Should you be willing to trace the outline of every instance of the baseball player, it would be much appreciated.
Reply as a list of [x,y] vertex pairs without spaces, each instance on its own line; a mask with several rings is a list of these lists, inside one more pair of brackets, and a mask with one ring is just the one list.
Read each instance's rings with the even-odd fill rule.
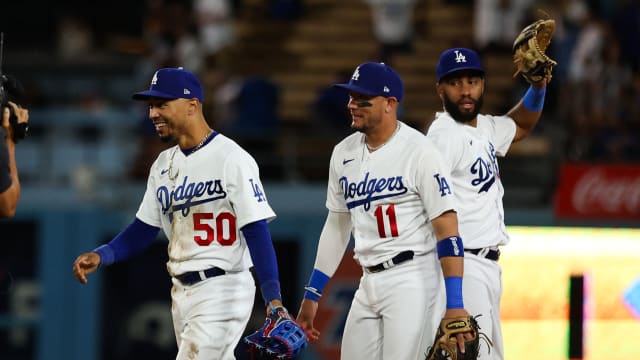
[[[341,348],[341,359],[422,359],[434,335],[444,307],[438,308],[439,298],[444,298],[442,283],[446,285],[446,317],[467,315],[462,302],[463,245],[458,233],[452,191],[448,183],[448,170],[432,143],[418,131],[397,120],[396,114],[403,95],[403,82],[391,67],[381,63],[367,62],[358,66],[347,84],[335,85],[349,91],[348,107],[352,117],[351,128],[358,130],[336,145],[331,155],[326,205],[329,211],[320,238],[314,267],[308,283],[297,320],[307,332],[311,340],[317,340],[320,334],[313,324],[324,287],[339,265],[352,234],[355,240],[355,259],[362,267],[363,273],[346,321]],[[459,335],[465,339],[469,334]]]
[[438,113],[427,131],[427,137],[435,142],[445,161],[452,166],[450,176],[451,186],[457,190],[454,194],[457,201],[460,234],[465,239],[464,274],[463,292],[465,305],[472,316],[482,315],[476,318],[480,327],[489,337],[494,346],[481,346],[479,359],[504,359],[504,353],[500,322],[501,268],[498,262],[500,252],[499,247],[507,244],[509,240],[504,221],[504,211],[502,201],[504,190],[501,182],[497,158],[506,155],[511,143],[521,140],[532,130],[540,118],[545,96],[547,79],[532,85],[519,103],[504,116],[496,116],[479,114],[483,101],[485,73],[476,52],[466,48],[453,48],[442,52],[437,67],[436,91],[443,103],[444,111]]
[[234,359],[234,349],[239,341],[252,312],[255,289],[255,284],[249,269],[253,262],[260,285],[262,296],[268,308],[282,306],[279,279],[275,254],[267,223],[276,216],[269,205],[260,180],[258,166],[252,157],[232,140],[209,128],[202,113],[203,92],[199,81],[192,73],[180,68],[162,68],[154,74],[149,90],[134,94],[133,99],[147,101],[149,105],[149,116],[162,140],[177,140],[177,145],[160,153],[150,170],[146,191],[133,222],[108,243],[78,257],[72,267],[76,277],[82,284],[87,282],[86,276],[101,266],[124,260],[148,247],[153,242],[161,227],[169,241],[167,270],[172,278],[172,314],[178,349],[177,360]]

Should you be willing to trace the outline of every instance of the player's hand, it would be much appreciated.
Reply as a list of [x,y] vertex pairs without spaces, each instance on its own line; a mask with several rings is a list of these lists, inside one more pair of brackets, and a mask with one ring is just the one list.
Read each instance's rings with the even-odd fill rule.
[[[29,118],[28,110],[19,106],[16,103],[9,101],[8,104],[12,109],[16,116],[18,123],[24,123],[28,122]],[[10,124],[9,117],[10,119],[10,112],[9,107],[2,108],[2,120],[1,124],[4,129],[8,139],[13,139],[13,129]]]
[[[474,336],[472,332],[461,333],[456,335],[457,344],[461,352],[465,354],[465,342],[468,341],[473,340]],[[463,309],[447,309],[445,313],[444,318],[452,318],[469,316],[468,312]]]
[[319,330],[314,328],[313,323],[315,317],[318,309],[318,302],[307,299],[303,299],[296,321],[303,329],[306,333],[309,340],[313,341],[318,340],[320,334]]
[[76,278],[80,283],[85,284],[88,282],[86,275],[90,274],[96,270],[100,264],[101,260],[100,255],[94,252],[81,254],[75,261],[73,267],[73,271]]
[[273,308],[282,307],[284,307],[283,303],[279,300],[278,299],[274,299],[269,302],[267,308],[266,307],[266,312],[267,318]]

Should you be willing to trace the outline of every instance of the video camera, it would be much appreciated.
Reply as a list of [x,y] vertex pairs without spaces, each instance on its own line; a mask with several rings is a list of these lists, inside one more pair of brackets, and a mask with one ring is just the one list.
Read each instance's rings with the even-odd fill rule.
[[4,33],[0,33],[0,111],[4,111],[5,106],[10,112],[10,119],[9,117],[10,124],[13,130],[13,139],[16,143],[25,138],[28,131],[28,123],[18,123],[16,114],[13,109],[8,103],[10,101],[18,103],[24,94],[24,89],[19,81],[14,77],[2,74],[2,65],[4,37]]

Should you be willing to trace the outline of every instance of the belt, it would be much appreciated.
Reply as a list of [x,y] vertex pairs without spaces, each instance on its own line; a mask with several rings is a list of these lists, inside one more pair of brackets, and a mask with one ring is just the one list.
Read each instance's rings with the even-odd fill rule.
[[500,256],[500,250],[498,249],[482,248],[478,249],[464,249],[465,252],[469,252],[475,255],[489,259],[489,260],[498,261]]
[[213,267],[205,270],[188,272],[179,275],[173,276],[177,279],[184,285],[193,285],[203,280],[214,277],[222,275],[226,273],[223,269],[217,267]]
[[400,253],[395,256],[389,260],[379,264],[365,268],[368,272],[373,273],[379,272],[390,268],[410,260],[414,258],[414,251],[408,250]]

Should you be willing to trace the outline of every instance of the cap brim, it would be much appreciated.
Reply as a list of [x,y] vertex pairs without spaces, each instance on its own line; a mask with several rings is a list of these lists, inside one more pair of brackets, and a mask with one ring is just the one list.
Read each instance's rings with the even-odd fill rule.
[[151,98],[172,99],[176,99],[175,95],[170,95],[165,93],[153,90],[148,90],[140,92],[139,92],[132,95],[133,100],[147,100]]
[[377,96],[381,94],[379,94],[372,92],[356,85],[350,84],[346,83],[348,84],[335,84],[332,86],[336,87],[361,94],[373,96]]
[[475,67],[460,67],[455,69],[454,69],[444,74],[442,74],[438,80],[439,81],[449,75],[457,72],[464,71],[475,71],[483,75],[485,74],[485,71],[482,69]]

